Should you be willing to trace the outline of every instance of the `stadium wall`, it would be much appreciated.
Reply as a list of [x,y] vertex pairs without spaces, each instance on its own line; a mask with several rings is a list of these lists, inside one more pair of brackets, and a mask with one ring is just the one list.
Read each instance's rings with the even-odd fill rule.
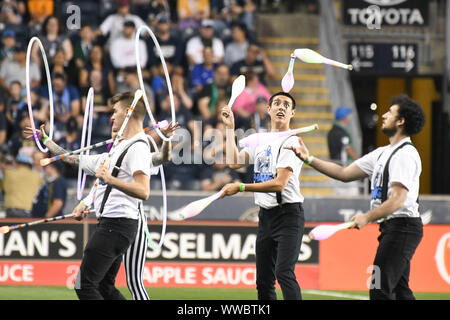
[[[145,287],[206,287],[229,288],[255,288],[255,263],[254,249],[257,226],[256,222],[221,221],[185,221],[169,223],[166,236],[162,250],[148,249],[144,278]],[[95,226],[96,220],[90,219],[84,222],[65,221],[16,230],[4,235],[0,235],[0,285],[54,285],[72,287],[80,264],[84,243]],[[329,239],[321,242],[313,241],[306,235],[318,223],[307,223],[296,271],[301,287],[305,289],[340,290],[368,290],[371,268],[377,245],[378,225],[369,225],[361,230],[347,230],[339,232]],[[413,290],[425,292],[450,292],[450,225],[425,225],[424,230],[424,237],[412,261],[411,274],[411,286]],[[162,223],[150,222],[149,227],[153,241],[158,242]],[[125,274],[122,266],[117,281],[118,286],[126,286]],[[6,220],[5,223],[15,223],[19,220]]]

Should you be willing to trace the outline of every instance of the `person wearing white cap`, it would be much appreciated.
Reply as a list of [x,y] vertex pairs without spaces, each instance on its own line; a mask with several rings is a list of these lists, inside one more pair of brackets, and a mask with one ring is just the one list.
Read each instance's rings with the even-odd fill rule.
[[219,63],[223,61],[224,53],[224,46],[222,40],[214,36],[214,21],[210,19],[203,19],[201,23],[200,31],[198,36],[195,36],[188,41],[186,45],[186,54],[188,58],[189,64],[191,67],[197,64],[201,64],[204,62],[203,55],[203,51],[205,47],[209,46],[213,48],[214,62]]
[[117,0],[117,12],[109,15],[104,20],[99,27],[96,33],[98,35],[102,35],[108,39],[106,44],[108,48],[109,48],[113,40],[119,38],[122,34],[125,21],[131,20],[134,22],[136,29],[145,24],[145,23],[138,15],[130,14],[130,0]]

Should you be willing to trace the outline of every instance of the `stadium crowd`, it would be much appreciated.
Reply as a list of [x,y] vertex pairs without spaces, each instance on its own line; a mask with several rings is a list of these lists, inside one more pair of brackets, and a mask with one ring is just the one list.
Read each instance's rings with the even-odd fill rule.
[[[11,0],[2,2],[0,13],[0,121],[1,185],[7,213],[19,210],[26,216],[58,215],[60,206],[49,209],[53,200],[65,201],[66,189],[77,185],[77,169],[55,162],[53,166],[41,168],[38,160],[47,156],[38,150],[34,142],[24,138],[23,129],[31,124],[28,109],[25,78],[27,43],[34,35],[41,40],[48,60],[53,91],[54,119],[54,141],[68,150],[80,149],[81,133],[88,89],[95,88],[92,143],[110,138],[110,117],[112,110],[109,100],[114,94],[139,89],[134,42],[136,30],[144,24],[152,29],[161,47],[170,74],[177,122],[190,133],[192,148],[211,140],[210,128],[224,130],[216,113],[230,98],[232,80],[242,73],[246,76],[246,89],[234,104],[237,128],[266,130],[268,125],[264,107],[270,95],[265,85],[267,78],[276,78],[275,70],[262,47],[258,43],[255,30],[255,21],[260,10],[275,10],[281,1],[223,0],[106,0],[96,1]],[[168,189],[218,190],[226,183],[238,180],[246,181],[251,173],[243,171],[238,174],[231,172],[222,165],[203,162],[201,166],[188,163],[167,165]],[[139,44],[139,53],[147,96],[157,121],[171,120],[170,104],[163,67],[152,39],[144,31]],[[44,65],[38,45],[34,45],[31,51],[30,77],[33,117],[37,128],[44,123],[49,130],[49,95]],[[73,15],[73,5],[78,7],[80,16],[77,25]],[[159,177],[152,176],[152,187],[158,189],[160,185]],[[34,209],[32,204],[45,206],[50,210]]]

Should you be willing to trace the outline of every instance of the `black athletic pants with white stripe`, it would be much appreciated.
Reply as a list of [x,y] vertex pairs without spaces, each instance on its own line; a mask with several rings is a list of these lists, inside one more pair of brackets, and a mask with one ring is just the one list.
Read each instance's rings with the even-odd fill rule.
[[102,217],[97,225],[86,246],[78,275],[75,284],[75,290],[80,300],[124,300],[125,298],[115,286],[115,279],[121,264],[123,255],[135,240],[138,226],[138,220],[134,219],[120,218],[108,218]]
[[258,228],[256,243],[256,282],[259,300],[276,300],[275,279],[277,280],[281,288],[284,300],[302,300],[300,287],[297,281],[295,273],[295,267],[299,256],[304,229],[304,211],[301,203],[290,203],[270,209],[260,208]]
[[423,227],[421,218],[411,218],[401,217],[390,219],[380,224],[380,230],[381,234],[378,238],[379,244],[374,261],[374,270],[372,276],[372,281],[370,291],[370,300],[415,300],[413,293],[409,287],[410,262],[423,236]]
[[142,206],[142,202],[139,202],[139,216],[138,227],[135,240],[128,249],[123,258],[127,284],[128,288],[132,294],[133,300],[150,300],[143,282],[143,277],[147,248],[147,243],[145,231],[146,218]]

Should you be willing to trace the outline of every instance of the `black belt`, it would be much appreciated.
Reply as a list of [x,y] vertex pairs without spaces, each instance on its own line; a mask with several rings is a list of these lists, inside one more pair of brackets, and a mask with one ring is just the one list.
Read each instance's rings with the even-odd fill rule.
[[286,203],[280,204],[277,206],[273,207],[269,209],[268,209],[261,207],[264,211],[272,211],[279,210],[281,208],[289,208],[299,206],[301,207],[302,205],[301,201],[296,203]]
[[380,225],[380,226],[384,226],[388,224],[405,224],[409,222],[417,222],[421,221],[421,218],[419,217],[394,217],[396,218],[387,219],[381,222]]
[[129,221],[133,221],[138,219],[127,218],[121,217],[113,218],[100,216],[97,220],[100,222],[100,221],[104,221],[106,222],[110,221],[112,222]]

